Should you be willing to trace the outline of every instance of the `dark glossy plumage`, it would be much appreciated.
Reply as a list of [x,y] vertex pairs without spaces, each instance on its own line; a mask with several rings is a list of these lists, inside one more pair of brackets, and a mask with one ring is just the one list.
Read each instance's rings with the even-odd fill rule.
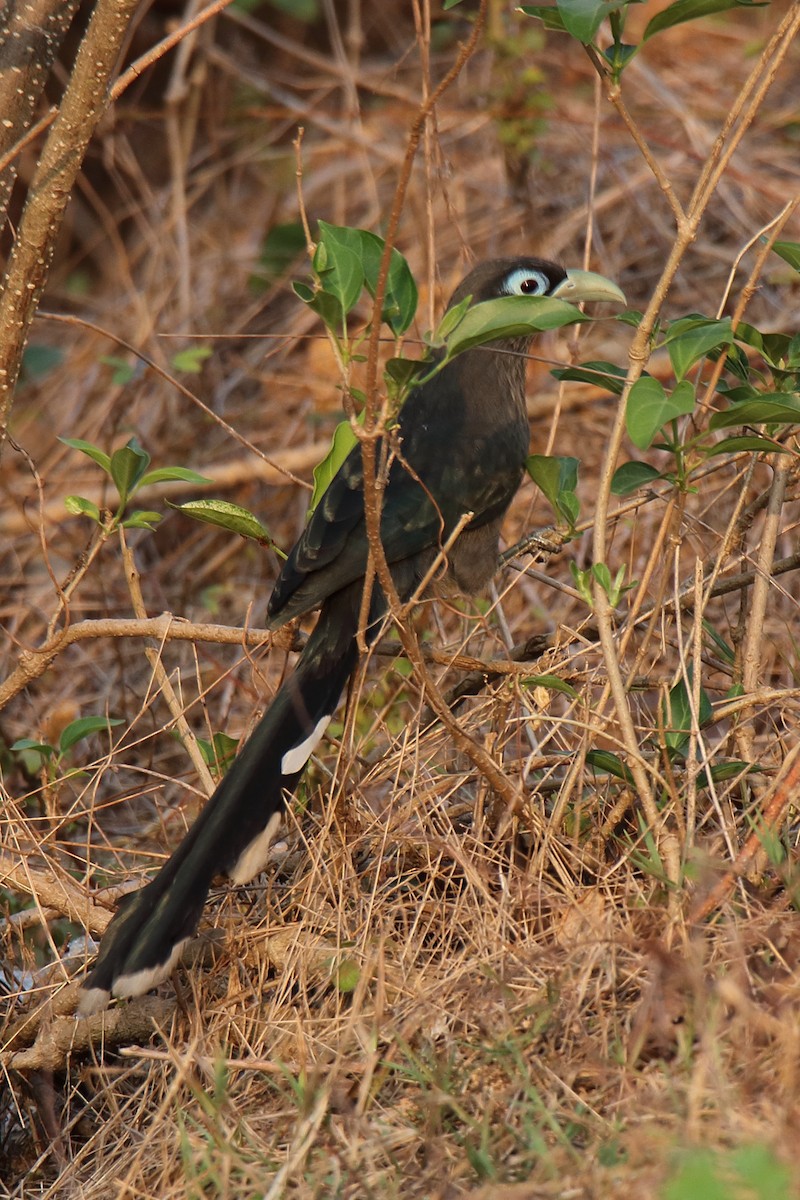
[[[429,551],[422,573],[465,511],[475,512],[469,532],[501,519],[520,482],[529,442],[525,402],[525,339],[501,347],[483,347],[467,351],[407,398],[398,420],[399,458],[392,459],[380,530],[387,560],[390,564]],[[331,485],[287,560],[270,600],[267,617],[273,628],[318,606],[332,591],[364,576],[367,553],[363,508],[361,449],[356,445]],[[471,294],[475,303],[502,295],[503,280],[526,266],[548,277],[550,290],[563,282],[567,273],[555,264],[533,258],[492,260],[475,268],[454,291],[449,308]],[[475,578],[455,578],[462,591],[478,590],[495,567],[494,560]],[[457,542],[453,557],[456,570],[460,556]]]
[[[157,876],[143,889],[127,898],[104,936],[97,960],[84,983],[84,1013],[102,1006],[110,995],[138,995],[166,976],[197,924],[213,877],[221,872],[242,883],[261,870],[286,797],[291,795],[358,659],[356,639],[367,551],[360,447],[356,447],[337,474],[286,562],[269,602],[268,617],[272,629],[321,605],[320,616],[299,661],[190,831]],[[381,531],[385,553],[401,598],[412,596],[436,555],[466,511],[475,514],[448,553],[448,582],[466,593],[482,589],[496,569],[500,523],[521,480],[529,442],[525,402],[525,338],[466,351],[409,396],[399,416],[383,503]],[[461,282],[450,303],[470,294],[478,302],[506,294],[552,294],[575,288],[575,275],[538,258],[501,259],[479,265]],[[583,292],[566,298],[612,298],[614,285],[579,272]],[[377,636],[386,605],[376,582],[371,600],[370,637]]]

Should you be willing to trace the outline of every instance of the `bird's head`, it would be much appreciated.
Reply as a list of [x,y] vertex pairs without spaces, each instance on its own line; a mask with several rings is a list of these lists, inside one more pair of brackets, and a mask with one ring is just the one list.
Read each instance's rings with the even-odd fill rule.
[[625,304],[625,297],[620,288],[610,280],[599,274],[577,269],[567,269],[553,262],[535,257],[519,257],[490,260],[479,264],[471,270],[455,290],[447,308],[452,307],[470,294],[476,303],[507,296],[545,296],[577,303],[585,301],[606,301]]

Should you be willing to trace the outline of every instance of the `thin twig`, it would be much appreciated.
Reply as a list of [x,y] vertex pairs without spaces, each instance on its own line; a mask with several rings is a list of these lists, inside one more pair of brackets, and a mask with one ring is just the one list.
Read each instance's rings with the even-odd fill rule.
[[[672,205],[677,222],[677,234],[664,268],[629,349],[630,366],[610,437],[598,491],[593,543],[594,563],[606,563],[607,522],[612,480],[625,432],[626,407],[631,388],[640,377],[650,352],[650,339],[661,307],[684,255],[694,237],[719,180],[737,146],[752,122],[800,24],[800,4],[789,11],[753,69],[700,175],[687,211],[678,218],[676,206]],[[594,581],[595,610],[610,690],[625,746],[631,758],[630,766],[648,822],[657,830],[663,825],[639,750],[639,743],[628,702],[613,634],[611,605],[603,588]],[[607,81],[609,98],[613,103],[616,86],[609,81],[601,63],[594,56],[594,66]],[[670,854],[669,868],[672,882],[678,884],[679,862]],[[651,162],[651,168],[662,189],[664,181],[657,164]],[[639,137],[636,144],[645,152],[644,138]]]
[[128,342],[116,333],[86,319],[71,315],[40,311],[37,316],[44,319],[87,328],[111,340],[117,345],[131,353],[197,407],[235,441],[259,457],[262,461],[297,485],[308,490],[312,490],[312,485],[281,466],[252,443],[211,408],[179,380],[142,350]]
[[[167,704],[177,730],[199,777],[208,797],[212,794],[216,786],[208,766],[202,755],[194,733],[186,720],[184,707],[174,690],[162,660],[162,647],[145,644],[145,652],[156,680]],[[134,612],[139,620],[147,619],[138,570],[125,536],[124,528],[120,526],[119,533],[124,572]]]
[[[109,97],[110,102],[116,101],[130,85],[138,79],[151,66],[183,40],[187,36],[232,3],[234,0],[214,0],[204,10],[173,31],[158,43],[143,54],[120,75],[110,90]],[[59,108],[54,106],[37,123],[0,158],[0,173],[22,152],[25,147],[47,130],[59,114]]]

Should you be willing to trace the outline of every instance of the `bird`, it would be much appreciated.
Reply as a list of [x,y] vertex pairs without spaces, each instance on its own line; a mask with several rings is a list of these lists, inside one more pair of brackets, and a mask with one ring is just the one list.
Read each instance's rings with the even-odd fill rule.
[[[97,955],[82,983],[78,1015],[91,1015],[116,998],[143,995],[169,976],[198,925],[213,878],[224,874],[235,885],[245,884],[262,870],[282,815],[328,725],[360,656],[358,635],[369,550],[365,518],[361,444],[355,446],[326,489],[283,566],[268,603],[267,626],[273,630],[318,608],[319,614],[298,661],[172,857],[144,887],[125,896],[102,937]],[[383,449],[386,468],[380,523],[381,542],[396,591],[403,602],[409,602],[438,560],[445,557],[443,587],[469,595],[480,592],[497,571],[501,522],[521,482],[531,442],[526,407],[525,360],[531,333],[466,349],[410,390]],[[612,281],[592,272],[568,269],[539,257],[523,256],[478,262],[456,287],[447,310],[469,298],[472,305],[510,295],[555,297],[577,303],[590,300],[624,302],[623,292]],[[366,643],[376,641],[389,609],[378,580],[373,579],[365,630]]]

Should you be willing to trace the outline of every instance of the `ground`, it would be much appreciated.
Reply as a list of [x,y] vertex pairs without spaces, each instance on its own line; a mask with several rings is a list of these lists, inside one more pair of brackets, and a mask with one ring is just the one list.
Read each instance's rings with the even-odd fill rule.
[[[622,442],[619,462],[638,458],[673,476],[609,501],[604,469],[619,401],[606,386],[554,379],[550,368],[601,359],[626,369],[635,327],[611,317],[535,341],[528,373],[532,450],[580,460],[578,529],[559,552],[517,555],[481,601],[426,604],[414,618],[431,678],[444,694],[472,679],[454,714],[510,784],[502,796],[429,713],[425,689],[391,634],[358,676],[292,807],[269,869],[249,887],[215,887],[190,959],[157,993],[80,1027],[68,981],[86,960],[85,932],[100,933],[118,896],[158,866],[196,814],[210,784],[190,740],[245,735],[293,659],[290,635],[243,647],[242,627],[260,630],[279,559],[265,547],[188,519],[168,504],[214,495],[255,511],[284,549],[302,529],[310,479],[342,410],[342,374],[319,321],[292,293],[288,281],[309,276],[297,239],[298,189],[308,218],[385,232],[415,115],[470,35],[472,16],[399,4],[297,20],[267,6],[230,9],[202,30],[186,58],[168,57],[126,94],[101,128],[76,191],[17,397],[3,468],[2,756],[4,905],[1,957],[5,1092],[0,1113],[0,1189],[9,1196],[442,1198],[770,1197],[799,1196],[800,1050],[796,844],[797,604],[795,438],[783,419],[779,453],[745,449],[709,458]],[[662,306],[662,318],[734,316],[763,332],[796,333],[800,277],[763,239],[800,242],[797,108],[800,46],[773,34],[796,6],[770,3],[654,35],[626,70],[616,107],[578,42],[501,5],[421,136],[396,237],[421,287],[420,312],[404,346],[412,358],[471,260],[528,251],[600,270],[624,287],[631,310],[646,310],[677,240],[673,196],[685,210],[725,120],[750,126],[722,168]],[[161,515],[157,527],[104,536],[64,498],[78,495],[113,510],[115,491],[97,463],[58,438],[82,439],[110,452],[135,436],[158,468],[178,465],[214,480],[151,484],[131,505]],[[688,372],[700,400],[673,430],[685,448],[727,404],[712,356]],[[592,562],[600,510],[611,576],[626,568],[606,629],[578,584]],[[503,530],[506,547],[557,521],[530,480],[520,491]],[[61,732],[88,715],[114,719],[62,752]],[[163,35],[164,10],[153,8],[136,31],[136,54]],[[672,393],[676,365],[660,347],[647,368]],[[658,4],[631,12],[625,40],[636,44]],[[25,737],[55,751],[10,749]]]

